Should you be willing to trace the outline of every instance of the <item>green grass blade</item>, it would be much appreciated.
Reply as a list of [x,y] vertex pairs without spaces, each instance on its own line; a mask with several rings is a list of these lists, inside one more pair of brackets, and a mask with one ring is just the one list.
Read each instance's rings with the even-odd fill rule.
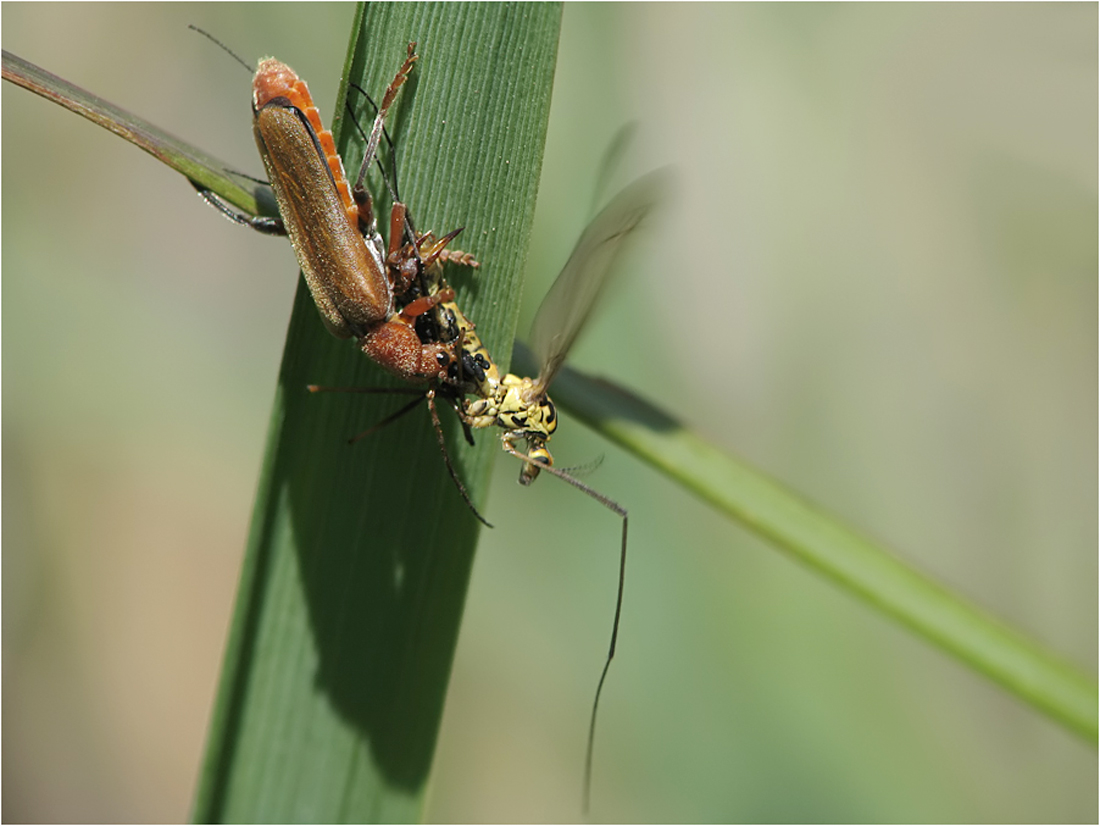
[[265,183],[257,183],[220,160],[133,114],[5,50],[2,55],[3,79],[26,89],[66,108],[132,143],[202,187],[219,195],[226,201],[253,215],[279,215],[271,188]]
[[551,389],[557,405],[683,485],[719,510],[745,525],[876,609],[892,617],[1093,744],[1097,741],[1098,688],[1093,680],[948,589],[917,572],[883,548],[813,506],[761,472],[725,454],[686,429],[680,422],[652,405],[612,385],[566,368]]
[[[448,478],[424,408],[349,448],[347,439],[406,402],[408,398],[306,393],[307,383],[357,387],[390,382],[351,345],[326,334],[306,289],[300,285],[288,335],[263,472],[194,814],[197,821],[407,821],[420,816],[479,527]],[[379,5],[368,6],[357,15],[348,61],[352,80],[379,95],[404,57],[406,42],[417,40],[421,60],[399,98],[390,129],[398,148],[402,192],[422,230],[467,227],[459,242],[483,262],[481,271],[448,273],[490,347],[505,351],[512,336],[546,130],[560,16],[557,5]],[[452,457],[475,502],[483,505],[496,434],[484,433],[476,450],[464,445],[453,418],[442,411]],[[360,148],[348,149],[354,132],[341,123],[336,136],[352,175]]]

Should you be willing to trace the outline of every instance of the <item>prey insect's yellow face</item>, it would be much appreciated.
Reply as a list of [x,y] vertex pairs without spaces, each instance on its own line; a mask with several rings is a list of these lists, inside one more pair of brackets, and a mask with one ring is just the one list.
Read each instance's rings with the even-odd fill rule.
[[507,430],[514,431],[526,437],[538,437],[544,441],[550,438],[557,426],[557,417],[556,410],[552,402],[535,380],[509,374],[500,382],[503,392],[497,413],[497,424]]

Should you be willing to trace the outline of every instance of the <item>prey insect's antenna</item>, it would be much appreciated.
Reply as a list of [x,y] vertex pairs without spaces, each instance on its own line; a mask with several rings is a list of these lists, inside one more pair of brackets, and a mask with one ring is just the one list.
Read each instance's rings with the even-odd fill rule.
[[244,60],[227,46],[208,32],[192,24],[188,24],[188,28],[205,37],[220,48],[241,65],[243,66],[250,75],[254,72],[254,69]]
[[[578,489],[622,518],[622,527],[620,562],[615,612],[609,650],[598,683],[591,712],[585,759],[583,797],[583,810],[586,815],[589,809],[595,729],[599,702],[607,674],[616,649],[623,600],[627,551],[628,511],[617,503],[559,468],[538,462],[541,471],[549,473]],[[527,464],[536,460],[505,443],[504,450]]]
[[483,517],[472,502],[464,485],[453,465],[450,458],[440,420],[434,402],[435,390],[431,389],[427,394],[428,405],[437,439],[447,468],[464,501],[477,519],[490,529],[495,527]]

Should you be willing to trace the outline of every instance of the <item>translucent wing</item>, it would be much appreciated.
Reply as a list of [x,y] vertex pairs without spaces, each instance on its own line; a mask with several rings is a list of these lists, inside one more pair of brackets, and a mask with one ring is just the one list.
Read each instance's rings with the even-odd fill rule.
[[559,369],[600,294],[624,241],[659,201],[668,187],[668,169],[660,169],[643,176],[625,188],[595,217],[582,234],[562,271],[548,292],[537,312],[531,334],[532,346],[540,365],[537,385],[540,392],[545,392]]

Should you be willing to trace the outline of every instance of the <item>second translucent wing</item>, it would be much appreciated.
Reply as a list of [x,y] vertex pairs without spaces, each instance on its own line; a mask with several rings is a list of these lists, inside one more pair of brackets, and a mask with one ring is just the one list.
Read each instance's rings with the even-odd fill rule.
[[531,343],[539,362],[538,389],[545,392],[560,367],[596,302],[625,240],[659,201],[668,188],[668,169],[659,169],[638,179],[619,192],[585,229],[566,264],[539,307],[532,329]]

